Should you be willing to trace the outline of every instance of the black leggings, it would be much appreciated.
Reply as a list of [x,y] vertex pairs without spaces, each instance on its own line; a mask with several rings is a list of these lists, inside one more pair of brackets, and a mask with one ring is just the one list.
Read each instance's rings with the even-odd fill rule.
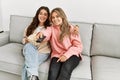
[[71,74],[74,68],[79,64],[80,60],[80,58],[74,55],[75,56],[70,57],[67,61],[63,62],[57,62],[58,58],[55,58],[55,57],[51,59],[51,61],[49,69],[48,80],[70,80]]

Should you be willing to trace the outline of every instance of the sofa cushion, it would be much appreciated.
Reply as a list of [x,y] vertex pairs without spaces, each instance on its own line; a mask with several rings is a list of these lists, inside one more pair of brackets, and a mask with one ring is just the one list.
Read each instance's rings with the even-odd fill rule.
[[103,55],[107,56],[116,57],[120,58],[120,25],[114,25],[100,24],[95,24],[93,33],[92,48],[91,54],[94,55]]
[[[0,47],[0,55],[3,55],[1,56],[0,57],[0,70],[3,71],[17,75],[19,75],[20,77],[22,69],[23,62],[24,64],[24,59],[22,55],[22,50],[21,52],[23,45],[21,44],[15,43],[12,43],[8,44],[4,46]],[[73,72],[71,76],[71,80],[91,80],[91,72],[90,68],[91,70],[90,65],[90,57],[86,56],[83,56],[83,59],[77,67]],[[50,60],[47,60],[47,61],[40,65],[39,70],[39,75],[40,79],[45,80],[47,80],[49,66]]]
[[4,31],[6,32],[0,33],[0,46],[2,46],[8,43],[9,41],[9,31]]
[[12,42],[16,42],[21,43],[22,41],[24,30],[27,26],[28,28],[28,26],[31,22],[32,21],[32,17],[21,16],[15,15],[11,15],[10,18],[10,41]]
[[83,50],[82,54],[85,55],[90,56],[90,53],[91,41],[92,36],[93,24],[89,23],[77,22],[70,22],[74,25],[78,25],[79,26],[79,30],[81,38],[83,45]]
[[21,80],[21,76],[20,75],[16,75],[9,73],[1,71],[0,72],[0,80]]
[[[73,71],[71,76],[71,80],[91,80],[91,74],[90,61],[90,57],[86,56],[83,56],[83,59],[80,63]],[[40,72],[39,76],[41,80],[47,80],[49,66],[50,60],[49,60],[44,63],[40,65],[39,70],[39,74]]]
[[23,64],[23,60],[24,60],[22,56],[22,52],[21,52],[23,45],[22,44],[14,43],[10,43],[5,45],[1,47],[0,48],[0,56],[1,54],[0,59],[0,70],[3,71],[15,74],[19,74],[20,76],[21,72],[21,68]]
[[102,56],[96,56],[92,57],[92,70],[93,80],[120,80],[120,59],[108,57]]

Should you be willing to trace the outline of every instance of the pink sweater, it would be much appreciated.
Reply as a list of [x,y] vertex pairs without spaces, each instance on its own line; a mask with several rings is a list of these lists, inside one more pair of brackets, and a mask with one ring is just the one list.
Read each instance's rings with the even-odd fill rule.
[[[80,56],[81,58],[81,53],[83,48],[82,44],[79,33],[78,35],[72,34],[69,36],[71,37],[66,36],[65,38],[64,36],[63,42],[59,42],[58,38],[60,34],[60,27],[56,26],[50,26],[52,27],[48,27],[45,31],[42,31],[43,33],[46,37],[44,41],[48,41],[49,39],[51,46],[52,49],[51,58],[54,57],[58,57],[58,58],[62,55],[66,56],[67,58],[67,59],[71,57],[73,55]],[[71,33],[73,31],[73,26],[71,26],[70,31]]]

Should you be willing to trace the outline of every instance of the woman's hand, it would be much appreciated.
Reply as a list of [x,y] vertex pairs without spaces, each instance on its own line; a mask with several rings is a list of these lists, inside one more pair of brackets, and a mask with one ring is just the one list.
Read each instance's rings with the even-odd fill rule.
[[73,29],[73,33],[74,35],[78,35],[79,33],[79,26],[77,24]]
[[24,37],[22,41],[23,44],[25,44],[29,42],[28,38],[26,37]]
[[29,42],[28,38],[25,38],[25,42],[28,43]]
[[38,39],[43,37],[43,34],[44,33],[40,32],[36,34],[36,38]]
[[65,62],[67,59],[67,57],[63,55],[60,57],[59,58],[57,61],[57,62],[61,61],[59,62]]

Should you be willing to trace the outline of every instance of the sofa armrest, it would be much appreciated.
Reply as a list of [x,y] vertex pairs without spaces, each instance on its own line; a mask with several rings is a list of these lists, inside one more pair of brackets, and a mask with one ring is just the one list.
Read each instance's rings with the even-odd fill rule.
[[1,33],[0,34],[0,46],[2,46],[8,43],[9,43],[9,31],[5,31]]

